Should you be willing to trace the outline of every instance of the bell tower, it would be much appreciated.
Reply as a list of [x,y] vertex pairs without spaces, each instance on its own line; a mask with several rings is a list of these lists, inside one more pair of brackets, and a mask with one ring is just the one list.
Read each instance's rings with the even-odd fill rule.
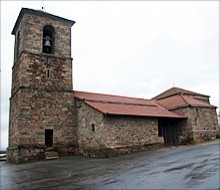
[[72,75],[71,40],[71,28],[76,22],[66,19],[38,10],[22,8],[16,22],[12,32],[15,37],[14,62],[12,69],[12,80],[10,104],[9,127],[9,146],[7,150],[8,160],[16,162],[37,159],[43,159],[45,151],[48,147],[53,147],[60,154],[73,154],[77,146],[73,92]]

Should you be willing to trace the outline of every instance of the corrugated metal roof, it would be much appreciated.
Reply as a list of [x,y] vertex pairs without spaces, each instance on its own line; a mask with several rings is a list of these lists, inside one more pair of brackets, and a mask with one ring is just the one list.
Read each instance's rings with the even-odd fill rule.
[[74,97],[85,102],[86,104],[104,114],[109,115],[113,115],[134,116],[155,117],[172,118],[183,118],[181,119],[187,118],[187,116],[175,112],[169,111],[158,104],[153,100],[129,97],[112,95],[104,94],[93,93],[87,92],[83,92],[75,91],[74,93]]

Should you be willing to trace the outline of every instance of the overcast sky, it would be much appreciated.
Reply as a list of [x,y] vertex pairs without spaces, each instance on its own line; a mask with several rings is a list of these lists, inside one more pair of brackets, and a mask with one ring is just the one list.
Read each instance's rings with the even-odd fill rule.
[[211,96],[210,102],[219,107],[219,1],[125,1],[80,1],[9,1],[1,1],[1,148],[5,149],[8,145],[8,132],[9,102],[11,86],[11,75],[13,62],[14,48],[14,37],[11,33],[17,18],[22,7],[36,9],[40,10],[43,4],[46,12],[72,20],[77,21],[72,28],[73,84],[73,89],[77,90],[104,93],[146,98],[151,98],[169,88],[174,86],[206,94]]

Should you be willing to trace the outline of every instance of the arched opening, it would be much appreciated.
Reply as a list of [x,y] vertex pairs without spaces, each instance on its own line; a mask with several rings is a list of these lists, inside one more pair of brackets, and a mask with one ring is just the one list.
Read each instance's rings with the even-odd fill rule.
[[14,57],[15,61],[16,61],[19,55],[19,51],[20,41],[20,31],[18,31],[18,32],[15,39],[15,46]]
[[54,53],[54,47],[55,37],[54,39],[55,35],[55,31],[54,27],[50,25],[46,25],[45,27],[44,25],[43,32],[43,40],[42,45],[43,49],[43,53],[47,53],[50,54]]

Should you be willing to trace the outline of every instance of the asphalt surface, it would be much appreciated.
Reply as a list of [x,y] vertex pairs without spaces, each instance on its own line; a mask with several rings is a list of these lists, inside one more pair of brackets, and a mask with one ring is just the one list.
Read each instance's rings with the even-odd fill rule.
[[1,184],[0,189],[14,190],[19,189],[23,190],[28,189],[52,190],[61,189],[134,189],[206,189],[220,189],[220,140],[210,141],[210,142],[197,145],[183,146],[167,148],[136,153],[113,158],[101,159],[88,158],[83,156],[63,157],[58,160],[44,161],[15,165],[4,162],[0,162],[1,180]]

